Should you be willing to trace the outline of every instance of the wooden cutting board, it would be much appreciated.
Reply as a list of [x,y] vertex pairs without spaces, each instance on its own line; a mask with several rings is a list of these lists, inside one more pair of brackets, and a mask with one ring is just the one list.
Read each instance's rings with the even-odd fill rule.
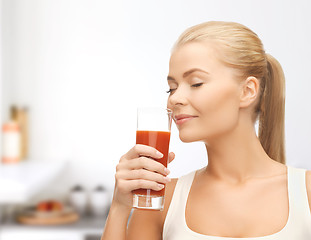
[[17,220],[19,223],[33,225],[54,225],[67,224],[75,222],[79,220],[79,215],[75,212],[69,212],[71,213],[61,214],[57,216],[42,217],[34,215],[35,216],[27,215],[28,214],[24,215],[22,214],[18,216],[17,215]]

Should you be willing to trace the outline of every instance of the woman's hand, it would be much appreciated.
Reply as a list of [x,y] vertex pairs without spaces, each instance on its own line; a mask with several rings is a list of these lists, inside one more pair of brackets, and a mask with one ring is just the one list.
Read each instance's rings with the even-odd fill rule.
[[[155,160],[163,157],[163,154],[157,151],[156,149],[146,145],[137,144],[124,155],[121,158],[116,168],[115,180],[116,180],[113,200],[113,204],[121,205],[127,208],[132,208],[133,200],[132,191],[140,188],[147,189],[151,189],[157,191],[163,189],[166,183],[170,182],[170,178],[167,177],[169,170],[162,165],[162,164]],[[168,162],[171,162],[175,157],[174,153],[169,153],[168,158]]]

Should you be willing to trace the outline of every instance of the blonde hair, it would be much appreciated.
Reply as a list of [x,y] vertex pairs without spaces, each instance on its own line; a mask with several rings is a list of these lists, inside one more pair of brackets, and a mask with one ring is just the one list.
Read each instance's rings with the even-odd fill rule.
[[239,70],[243,77],[253,76],[260,80],[259,100],[254,111],[254,121],[259,118],[259,126],[258,137],[264,149],[270,158],[285,164],[285,137],[284,130],[285,126],[284,122],[285,108],[285,77],[281,66],[277,60],[270,55],[265,53],[262,43],[257,34],[245,26],[237,23],[231,22],[211,21],[193,26],[186,30],[179,38],[173,47],[173,51],[184,44],[195,41],[206,41],[210,40],[217,43],[221,48],[221,61],[228,66]]

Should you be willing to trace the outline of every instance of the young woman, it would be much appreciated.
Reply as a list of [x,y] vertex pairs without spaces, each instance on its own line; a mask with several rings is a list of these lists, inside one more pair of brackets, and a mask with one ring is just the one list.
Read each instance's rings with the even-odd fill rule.
[[[162,156],[156,149],[142,145],[136,145],[121,158],[116,170],[116,182],[114,196],[102,238],[102,240],[160,240],[197,240],[201,239],[218,240],[249,239],[272,240],[311,240],[311,172],[286,166],[284,150],[284,97],[285,87],[283,71],[279,63],[270,55],[266,53],[258,36],[248,28],[240,24],[228,22],[207,22],[190,28],[183,33],[174,46],[170,60],[168,80],[169,94],[167,105],[173,112],[174,120],[178,128],[180,138],[183,142],[204,141],[209,159],[207,166],[177,179],[167,178],[169,171],[155,160]],[[163,211],[134,210],[127,228],[128,220],[132,205],[132,191],[139,188],[162,189],[166,183],[165,206]],[[259,119],[259,132],[257,137],[254,124]],[[169,161],[173,160],[174,154],[170,152]]]

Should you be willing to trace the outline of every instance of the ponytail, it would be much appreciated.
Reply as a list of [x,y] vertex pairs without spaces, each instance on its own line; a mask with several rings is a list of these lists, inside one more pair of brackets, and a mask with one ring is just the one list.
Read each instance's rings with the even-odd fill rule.
[[260,105],[259,122],[259,139],[264,149],[269,156],[271,158],[278,162],[285,164],[286,159],[285,158],[285,112],[285,79],[284,74],[282,68],[280,64],[275,58],[268,54],[267,55],[267,72],[264,81],[262,81],[263,87],[262,97]]

